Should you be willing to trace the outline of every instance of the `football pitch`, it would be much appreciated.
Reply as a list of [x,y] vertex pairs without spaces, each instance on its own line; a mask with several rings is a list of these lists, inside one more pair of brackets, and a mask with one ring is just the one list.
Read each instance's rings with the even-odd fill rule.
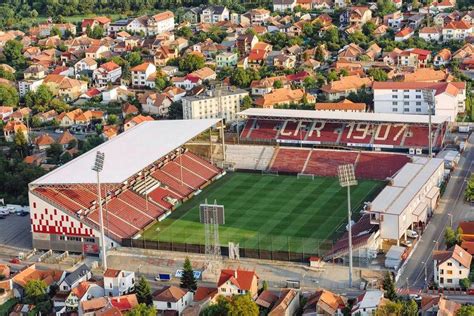
[[[182,204],[164,220],[155,224],[143,233],[143,239],[155,241],[194,244],[205,244],[204,226],[199,221],[199,205],[207,199],[208,203],[224,204],[225,210],[225,224],[219,227],[219,236],[221,245],[225,245],[229,242],[239,243],[241,248],[311,253],[318,254],[332,245],[334,239],[344,231],[347,220],[347,192],[345,188],[341,188],[337,178],[319,177],[312,178],[282,175],[278,176],[236,172],[228,174],[205,188],[201,193]],[[383,181],[360,180],[357,186],[351,188],[351,197],[354,219],[358,218],[358,213],[364,202],[370,200],[384,185]]]

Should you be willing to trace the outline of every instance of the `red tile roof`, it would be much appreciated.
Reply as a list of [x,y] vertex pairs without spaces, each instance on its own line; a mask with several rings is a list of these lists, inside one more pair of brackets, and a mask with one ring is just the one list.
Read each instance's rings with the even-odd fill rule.
[[250,291],[254,278],[258,278],[254,271],[250,271],[237,269],[238,270],[229,269],[225,269],[221,271],[219,280],[217,286],[219,287],[225,283],[225,282],[230,281],[239,288],[243,290]]

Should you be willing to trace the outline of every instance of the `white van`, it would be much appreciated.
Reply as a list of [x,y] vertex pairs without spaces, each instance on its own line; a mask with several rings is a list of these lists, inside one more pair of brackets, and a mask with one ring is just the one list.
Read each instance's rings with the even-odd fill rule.
[[408,229],[406,232],[408,237],[411,238],[415,238],[415,239],[419,237],[418,233],[416,231],[410,230]]

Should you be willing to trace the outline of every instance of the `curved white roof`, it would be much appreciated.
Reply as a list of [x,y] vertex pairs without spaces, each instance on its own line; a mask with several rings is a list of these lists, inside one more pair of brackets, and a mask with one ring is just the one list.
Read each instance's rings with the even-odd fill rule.
[[[385,113],[355,112],[329,111],[303,110],[283,109],[250,108],[238,113],[240,115],[258,117],[269,117],[293,119],[327,120],[342,120],[366,122],[398,123],[427,124],[429,119],[428,115],[397,114]],[[438,124],[449,120],[448,117],[442,116],[432,116],[432,124]]]
[[97,151],[105,153],[104,165],[100,177],[102,183],[121,183],[162,157],[174,150],[217,123],[219,119],[206,119],[204,120],[175,120],[153,121],[144,122],[87,152],[73,160],[30,183],[31,185],[75,184],[96,183],[96,172],[91,169],[94,164]]

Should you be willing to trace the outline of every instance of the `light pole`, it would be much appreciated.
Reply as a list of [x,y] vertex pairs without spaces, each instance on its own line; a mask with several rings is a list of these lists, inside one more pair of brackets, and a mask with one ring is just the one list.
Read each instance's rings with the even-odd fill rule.
[[339,182],[341,187],[347,187],[347,201],[348,223],[348,236],[349,258],[349,287],[352,287],[353,261],[352,250],[352,239],[351,216],[351,206],[350,191],[350,187],[358,184],[358,183],[355,177],[354,164],[347,164],[345,165],[340,165],[338,168],[338,172]]
[[435,245],[436,250],[438,250],[438,241],[437,240],[433,240],[433,242]]
[[450,219],[450,226],[452,229],[453,225],[453,214],[449,213],[447,214]]
[[424,278],[425,286],[427,286],[427,263],[423,261],[421,262],[423,266],[424,264]]
[[432,110],[434,102],[433,91],[434,90],[429,89],[425,89],[423,90],[422,91],[423,97],[428,106],[428,124],[429,132],[428,130],[429,157],[431,160],[432,156]]
[[100,235],[100,239],[102,251],[101,250],[102,258],[102,266],[105,272],[107,268],[107,260],[106,249],[103,219],[102,200],[101,196],[100,173],[103,169],[104,160],[105,156],[103,152],[97,151],[95,161],[92,170],[96,172],[97,178],[97,187],[98,195],[99,213]]

